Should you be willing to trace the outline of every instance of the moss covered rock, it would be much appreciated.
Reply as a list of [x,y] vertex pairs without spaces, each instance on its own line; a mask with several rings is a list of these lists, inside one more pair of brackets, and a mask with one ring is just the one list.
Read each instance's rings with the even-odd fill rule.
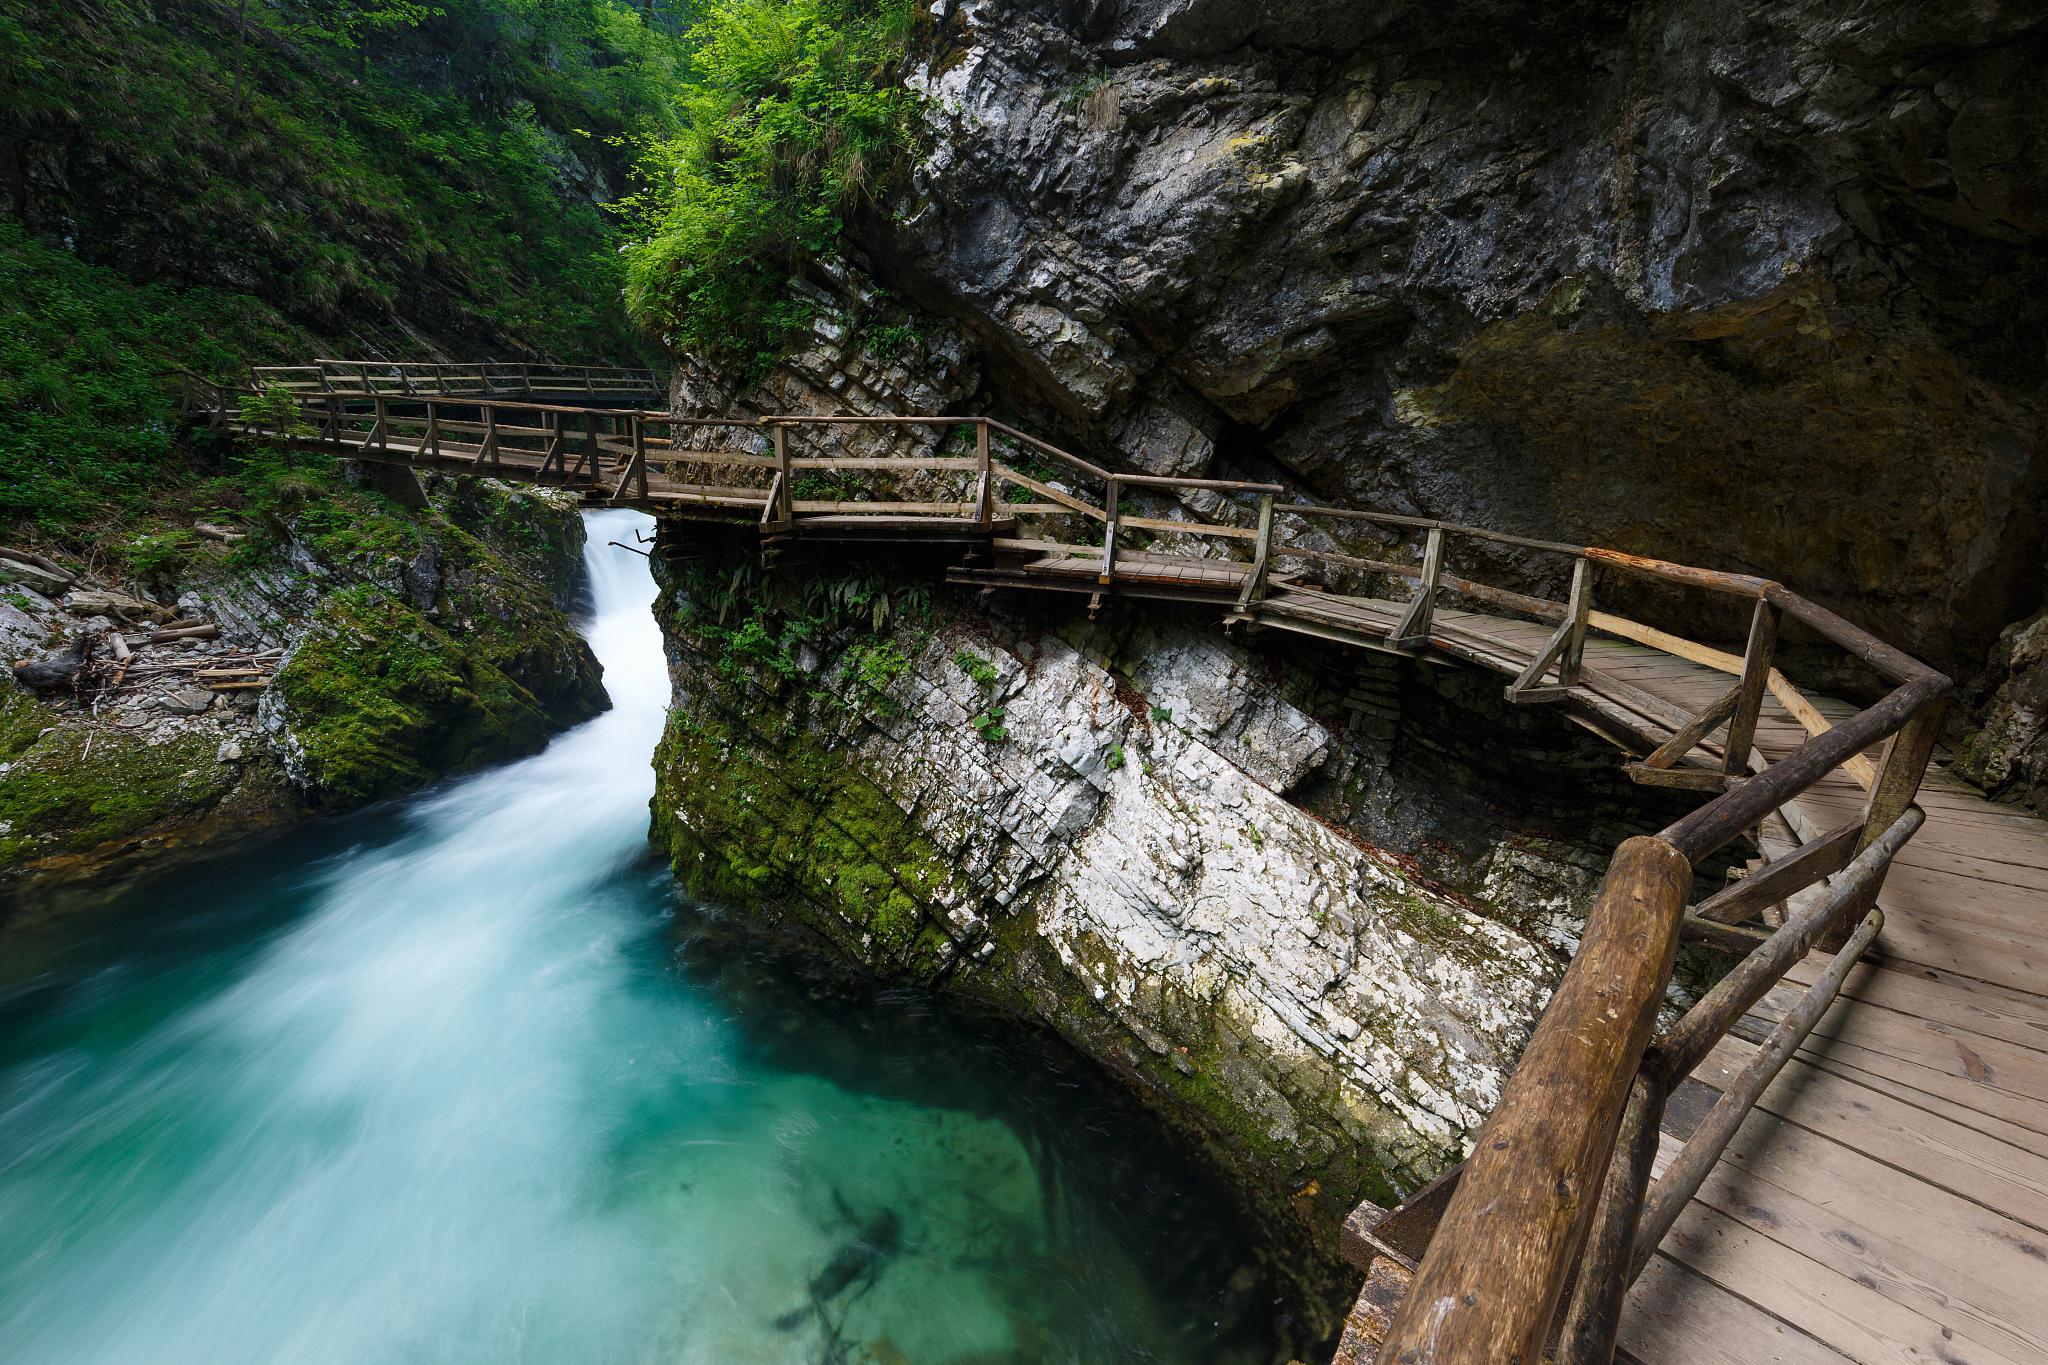
[[[289,776],[325,808],[346,808],[420,788],[435,778],[540,749],[557,724],[558,715],[508,670],[527,660],[525,649],[508,650],[513,628],[454,633],[372,585],[356,585],[328,595],[301,641],[281,669],[266,705],[267,723],[281,741]],[[583,697],[585,715],[598,709],[595,698]]]
[[221,735],[208,723],[154,730],[144,738],[56,714],[10,682],[0,683],[0,885],[26,875],[89,871],[123,854],[199,841],[226,827],[248,827],[285,813],[290,799],[259,772],[223,756]]

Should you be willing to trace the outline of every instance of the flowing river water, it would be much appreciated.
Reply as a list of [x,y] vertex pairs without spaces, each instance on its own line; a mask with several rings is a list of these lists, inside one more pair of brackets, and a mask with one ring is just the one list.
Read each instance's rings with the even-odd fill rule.
[[648,524],[635,513],[587,513],[594,612],[587,628],[615,707],[537,754],[406,803],[246,849],[1,939],[0,1002],[0,1360],[13,1365],[328,1365],[839,1362],[864,1365],[1273,1360],[1284,1348],[1283,1315],[1221,1204],[1128,1104],[1057,1047],[958,1017],[922,994],[820,982],[730,929],[712,934],[645,851],[651,758],[669,693],[646,561],[606,544]]

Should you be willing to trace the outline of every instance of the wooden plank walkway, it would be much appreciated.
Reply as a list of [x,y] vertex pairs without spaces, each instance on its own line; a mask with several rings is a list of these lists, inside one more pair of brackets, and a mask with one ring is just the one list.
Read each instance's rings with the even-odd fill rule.
[[[1920,791],[1928,822],[1894,861],[1880,898],[1887,920],[1877,941],[1790,1065],[1772,1085],[1661,1250],[1662,1273],[1639,1280],[1623,1318],[1622,1349],[1641,1360],[1929,1362],[2041,1365],[2048,1361],[2048,821],[1979,798],[1935,767]],[[1600,674],[1633,670],[1636,684],[1683,708],[1697,709],[1725,687],[1725,675],[1624,642],[1590,641],[1587,666]],[[1814,981],[1830,958],[1817,952],[1793,969],[1695,1075],[1707,1084],[1733,1076],[1800,989]],[[1818,828],[1832,828],[1864,802],[1863,789],[1838,770],[1794,802]],[[1807,730],[1773,701],[1760,720],[1757,745],[1775,761],[1805,742]],[[1700,1328],[1748,1318],[1725,1337]]]
[[[1276,486],[1116,474],[986,418],[704,419],[417,395],[431,379],[448,395],[485,374],[400,375],[408,400],[332,368],[308,378],[293,428],[279,428],[216,386],[202,400],[215,423],[271,443],[411,467],[564,486],[613,503],[757,528],[761,536],[968,544],[954,581],[1027,590],[1212,604],[1230,621],[1492,671],[1509,679],[1512,700],[1550,705],[1637,757],[1636,779],[1717,794],[1772,792],[1737,824],[1666,831],[1692,864],[1747,826],[1768,869],[1827,837],[1848,854],[1895,827],[1911,838],[1881,874],[1884,923],[1874,945],[1761,1094],[1628,1293],[1620,1318],[1619,1357],[1640,1362],[2048,1362],[2048,822],[1984,801],[1924,762],[1946,680],[1773,583],[1405,517],[1294,504],[1275,506]],[[1833,959],[1796,951],[1777,985],[1705,1037],[1719,1039],[1664,1106],[1653,1171],[1661,1176],[1725,1089],[1742,1113],[1739,1074]],[[1737,657],[1588,609],[1595,566],[1755,603],[1749,650]],[[1769,664],[1780,609],[1902,684],[1870,709],[1802,695]],[[1502,541],[1574,558],[1570,600],[1554,604],[1458,578],[1443,565],[1446,534]],[[966,427],[975,433],[975,456],[793,458],[790,432],[896,421],[909,428]],[[1442,1200],[1400,1239],[1383,1220],[1374,1276],[1339,1359],[1370,1360],[1445,1209]],[[1333,548],[1321,529],[1348,517],[1423,539],[1414,561],[1379,562]],[[917,502],[865,501],[803,484],[821,472],[843,482],[861,472],[915,480]],[[1402,601],[1328,591],[1307,579],[1327,567],[1420,585]],[[1227,497],[1258,497],[1257,523],[1179,519]],[[1784,895],[1783,913],[1871,884],[1850,868],[1819,888]],[[1753,736],[1737,763],[1711,735],[1723,729]],[[1132,491],[1181,501],[1150,516],[1134,514]],[[1055,528],[1047,539],[1019,539],[1019,520]],[[1900,813],[1909,798],[1926,814],[1917,835]],[[732,448],[703,448],[703,431],[722,432]],[[370,395],[346,406],[336,387]],[[992,433],[1013,453],[992,458]]]

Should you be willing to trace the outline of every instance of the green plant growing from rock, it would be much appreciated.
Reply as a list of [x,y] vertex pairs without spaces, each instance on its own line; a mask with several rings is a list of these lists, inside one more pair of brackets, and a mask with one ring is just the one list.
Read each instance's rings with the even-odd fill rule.
[[1005,723],[1007,709],[993,706],[970,718],[969,723],[985,742],[998,745],[1007,742],[1011,735]]
[[992,662],[968,651],[962,650],[955,654],[954,661],[973,681],[985,690],[993,690],[999,681],[999,674]]
[[650,188],[619,204],[639,235],[627,252],[627,306],[644,327],[679,348],[759,375],[781,357],[809,320],[809,308],[791,296],[787,284],[805,260],[835,252],[845,214],[884,198],[908,171],[918,97],[890,80],[890,68],[902,55],[916,14],[910,0],[729,0],[700,17],[681,92],[684,128],[679,134],[646,142],[640,171]]

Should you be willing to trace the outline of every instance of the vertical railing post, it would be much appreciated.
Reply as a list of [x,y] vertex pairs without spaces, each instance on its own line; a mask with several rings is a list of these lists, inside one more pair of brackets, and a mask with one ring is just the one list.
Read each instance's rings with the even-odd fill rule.
[[495,468],[499,463],[499,439],[497,431],[497,411],[495,405],[486,403],[482,408],[484,419],[484,430],[475,462],[478,467],[488,463]]
[[647,469],[645,420],[643,416],[636,413],[632,419],[632,432],[634,455],[637,471],[637,489],[643,501],[649,497],[649,478]]
[[786,425],[778,424],[772,428],[773,447],[778,473],[777,483],[780,515],[777,519],[786,525],[794,519],[793,477],[788,442],[788,429]]
[[[1912,805],[1931,758],[1948,706],[1946,697],[1928,704],[1887,741],[1876,780],[1867,794],[1862,829],[1857,842],[1858,852],[1876,842]],[[1815,945],[1820,951],[1837,952],[1855,931],[1863,915],[1874,906],[1890,866],[1889,861],[1870,878],[1850,909],[1845,910]]]
[[1250,606],[1264,597],[1269,567],[1275,499],[1271,493],[1261,494],[1254,557],[1236,605],[1237,615],[1245,615]]
[[1105,529],[1101,567],[1098,574],[1098,583],[1104,586],[1113,582],[1121,487],[1121,481],[1113,475],[1106,480]]
[[1566,618],[1571,626],[1558,662],[1560,686],[1569,687],[1579,684],[1582,672],[1584,645],[1590,616],[1593,584],[1593,564],[1581,554],[1575,561],[1566,607]]
[[440,459],[439,405],[435,399],[429,397],[426,401],[427,413],[427,425],[423,446],[432,458]]
[[1443,557],[1444,533],[1441,524],[1431,524],[1427,530],[1421,567],[1414,595],[1401,619],[1389,636],[1387,642],[1397,648],[1423,648],[1428,646],[1435,597],[1440,581]]
[[372,431],[365,439],[362,449],[366,451],[373,449],[383,450],[388,442],[388,400],[380,393],[374,399],[374,419]]
[[1780,612],[1774,604],[1759,597],[1752,615],[1736,705],[1728,724],[1723,772],[1732,776],[1746,772],[1763,698],[1767,690],[1773,659]]
[[611,502],[616,505],[625,501],[629,489],[637,480],[638,490],[644,500],[647,496],[647,485],[645,467],[645,438],[641,415],[634,413],[624,417],[630,445],[630,456],[614,490]]
[[976,421],[976,456],[978,473],[977,490],[977,523],[985,530],[993,524],[993,487],[991,467],[990,429],[986,418]]

